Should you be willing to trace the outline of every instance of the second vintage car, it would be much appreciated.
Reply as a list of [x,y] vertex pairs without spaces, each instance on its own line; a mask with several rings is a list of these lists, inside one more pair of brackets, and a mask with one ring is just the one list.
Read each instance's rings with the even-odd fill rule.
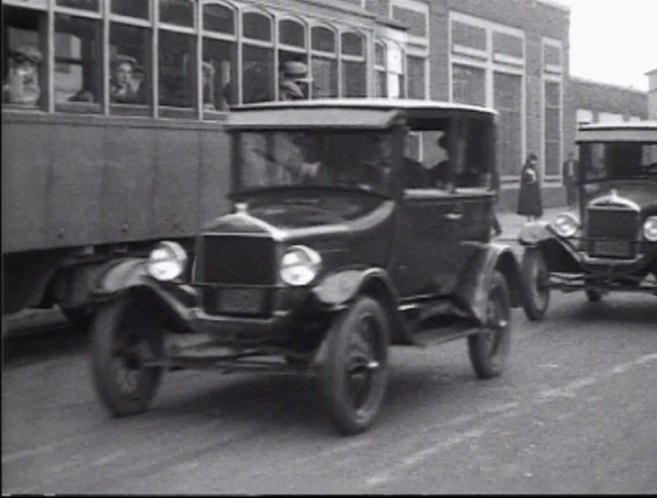
[[519,240],[525,247],[522,264],[522,270],[527,290],[525,310],[529,319],[538,320],[543,318],[548,308],[551,288],[565,292],[584,291],[589,301],[598,301],[607,293],[614,291],[638,292],[657,295],[657,122],[643,122],[592,124],[580,126],[577,139],[580,155],[580,166],[578,176],[578,212],[565,212],[556,217],[553,223],[540,222],[527,224],[520,233]]
[[491,242],[492,211],[495,197],[495,110],[448,103],[405,100],[320,100],[316,101],[254,104],[233,109],[225,122],[232,139],[234,211],[210,221],[198,237],[191,255],[176,243],[164,241],[146,258],[119,261],[103,275],[96,293],[100,302],[92,329],[92,373],[99,398],[113,415],[127,415],[147,409],[164,369],[215,368],[223,372],[305,373],[318,376],[329,416],[339,433],[352,434],[369,429],[381,408],[388,372],[389,345],[421,346],[460,338],[467,339],[471,363],[478,378],[491,378],[501,374],[511,341],[511,306],[519,306],[522,293],[519,266],[509,247]]

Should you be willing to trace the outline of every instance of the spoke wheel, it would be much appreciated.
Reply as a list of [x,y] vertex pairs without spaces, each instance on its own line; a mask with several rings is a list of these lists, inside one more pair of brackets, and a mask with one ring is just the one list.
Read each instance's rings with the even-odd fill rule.
[[544,316],[548,308],[550,299],[549,272],[545,258],[541,250],[536,248],[529,248],[525,250],[521,264],[521,272],[525,290],[524,292],[523,307],[526,315],[529,320],[536,321],[541,320]]
[[468,337],[468,346],[470,359],[476,375],[480,378],[491,378],[500,375],[509,352],[510,347],[511,317],[510,298],[506,280],[500,272],[494,272],[493,279],[486,305],[485,325],[483,330],[476,334]]
[[161,357],[163,353],[163,336],[151,314],[157,314],[153,311],[147,313],[140,302],[127,296],[103,305],[98,309],[92,326],[91,351],[91,368],[95,390],[104,406],[115,416],[130,415],[146,411],[158,387],[162,371],[161,367],[150,367],[143,365],[146,361]]
[[387,351],[389,339],[389,324],[385,313],[378,302],[368,297],[359,297],[347,311],[337,317],[328,333],[326,362],[322,374],[322,390],[328,412],[335,427],[341,434],[353,434],[365,431],[372,425],[379,411],[384,395],[387,378]]

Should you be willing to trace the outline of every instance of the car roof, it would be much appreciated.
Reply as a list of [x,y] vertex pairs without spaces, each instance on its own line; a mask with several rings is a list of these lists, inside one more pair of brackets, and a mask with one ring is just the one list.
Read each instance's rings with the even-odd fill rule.
[[576,140],[577,143],[593,142],[649,142],[657,143],[657,121],[641,121],[606,123],[584,124],[579,125]]
[[445,117],[454,113],[459,113],[493,118],[497,113],[494,109],[471,105],[440,101],[405,99],[368,99],[344,98],[342,99],[328,99],[266,102],[240,105],[232,108],[225,122],[225,126],[229,129],[262,128],[347,128],[384,129],[406,119],[428,119]]

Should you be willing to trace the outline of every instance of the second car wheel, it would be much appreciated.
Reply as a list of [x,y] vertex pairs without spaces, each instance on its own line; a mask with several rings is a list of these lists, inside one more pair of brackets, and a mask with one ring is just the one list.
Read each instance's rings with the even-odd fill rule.
[[550,299],[549,273],[546,261],[542,251],[537,248],[527,248],[524,252],[521,264],[521,271],[524,287],[523,308],[528,319],[534,321],[541,320],[544,316],[548,308]]
[[379,411],[384,395],[387,379],[387,360],[390,326],[385,312],[377,301],[367,296],[363,296],[356,299],[350,307],[336,318],[328,332],[326,357],[321,379],[323,396],[332,421],[338,431],[343,434],[355,434],[367,430],[372,424]]
[[476,375],[480,378],[490,378],[500,375],[510,348],[511,320],[511,309],[509,292],[505,277],[500,272],[495,271],[489,292],[486,305],[484,329],[480,332],[468,338],[468,349],[471,362]]

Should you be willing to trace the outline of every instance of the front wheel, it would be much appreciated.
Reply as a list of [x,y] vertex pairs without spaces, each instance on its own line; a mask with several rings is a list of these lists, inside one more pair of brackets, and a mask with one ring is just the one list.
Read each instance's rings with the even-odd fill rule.
[[358,298],[347,311],[337,317],[328,332],[326,361],[321,378],[323,395],[331,420],[338,431],[343,434],[354,434],[363,432],[371,426],[377,415],[383,399],[387,380],[387,354],[390,332],[390,326],[386,315],[380,304],[372,298],[363,296]]
[[496,271],[493,276],[492,283],[488,293],[484,329],[480,332],[467,338],[470,359],[476,375],[480,378],[490,378],[500,375],[510,348],[511,318],[511,310],[509,292],[505,277],[500,272]]
[[547,263],[541,250],[536,248],[527,248],[524,253],[521,264],[521,272],[524,285],[524,289],[523,308],[528,319],[532,321],[537,321],[543,318],[548,308],[550,299],[549,274]]
[[92,376],[96,392],[104,406],[115,416],[130,415],[146,411],[159,385],[162,371],[161,367],[144,366],[145,361],[163,357],[163,334],[156,319],[157,311],[147,307],[146,302],[131,295],[124,295],[116,300],[102,305],[97,310],[91,329],[91,364]]

